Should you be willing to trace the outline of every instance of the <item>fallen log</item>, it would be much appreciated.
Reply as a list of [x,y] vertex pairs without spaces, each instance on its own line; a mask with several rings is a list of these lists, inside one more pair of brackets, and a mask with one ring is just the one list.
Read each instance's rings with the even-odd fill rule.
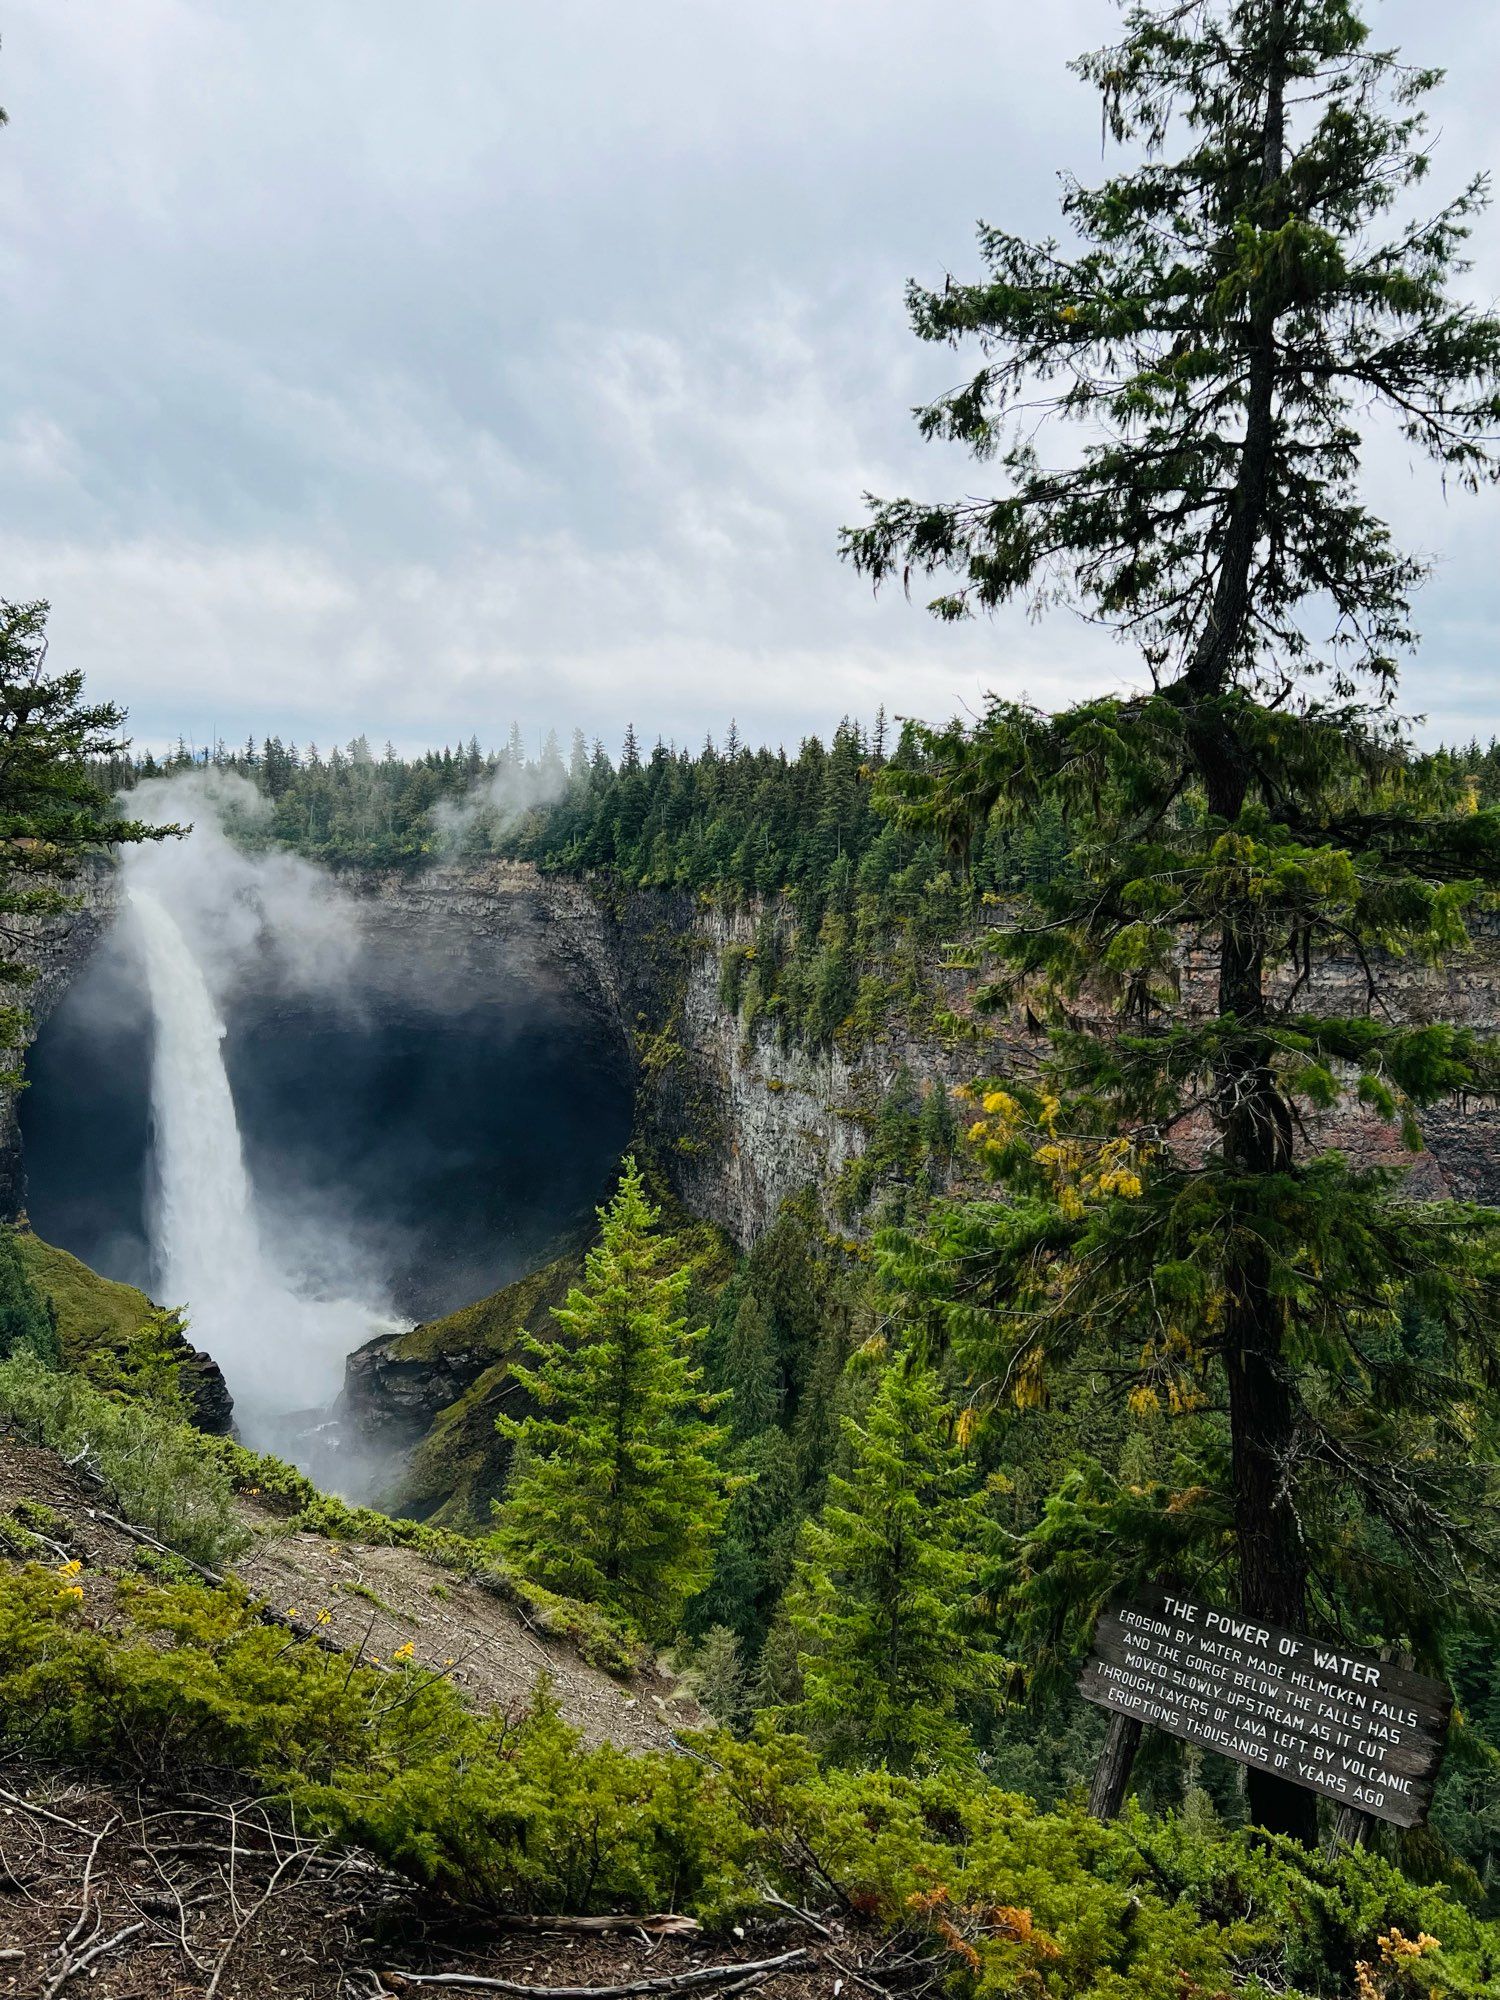
[[705,1986],[749,1983],[776,1972],[807,1964],[813,1955],[807,1948],[798,1948],[769,1959],[691,1968],[676,1974],[667,1974],[619,1984],[596,1986],[556,1986],[529,1984],[486,1975],[455,1973],[425,1974],[387,1970],[367,1974],[391,1985],[466,1987],[518,1996],[520,2000],[638,2000],[638,1996],[670,1994]]

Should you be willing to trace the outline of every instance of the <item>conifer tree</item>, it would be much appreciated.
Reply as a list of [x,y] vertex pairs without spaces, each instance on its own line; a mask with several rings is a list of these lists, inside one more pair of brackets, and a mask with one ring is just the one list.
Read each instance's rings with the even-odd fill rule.
[[[1428,164],[1421,101],[1439,78],[1373,46],[1354,0],[1164,0],[1128,7],[1122,41],[1076,66],[1101,91],[1107,134],[1143,157],[1096,188],[1066,182],[1063,207],[1080,251],[983,229],[984,278],[910,293],[920,337],[980,347],[979,372],[921,414],[922,430],[1000,462],[1005,487],[994,500],[876,503],[846,551],[869,576],[948,575],[932,609],[945,620],[1020,598],[1071,603],[1139,648],[1150,691],[1048,715],[996,700],[979,724],[924,737],[932,769],[887,773],[885,795],[907,819],[965,852],[997,821],[1019,831],[1060,810],[1074,840],[1066,866],[1030,880],[1035,916],[995,941],[1005,971],[992,997],[1052,1008],[1052,1064],[1042,1081],[993,1089],[975,1135],[1008,1190],[1006,1202],[951,1214],[931,1246],[895,1246],[895,1263],[1001,1393],[1036,1399],[1070,1354],[1109,1352],[1122,1384],[1200,1427],[1205,1475],[1190,1491],[1162,1498],[1155,1558],[1199,1525],[1195,1559],[1248,1612],[1295,1627],[1312,1619],[1433,1650],[1453,1605],[1497,1605],[1494,1475],[1473,1452],[1472,1400],[1498,1356],[1493,1211],[1409,1199],[1396,1173],[1318,1151],[1316,1118],[1350,1093],[1418,1144],[1421,1108],[1447,1093],[1491,1091],[1500,1075],[1493,1050],[1465,1026],[1402,1024],[1383,993],[1392,959],[1464,952],[1475,913],[1500,879],[1500,820],[1414,764],[1387,716],[1422,563],[1400,549],[1358,490],[1365,412],[1379,409],[1460,488],[1494,476],[1500,321],[1451,295],[1484,182],[1429,216],[1412,213]],[[1270,1775],[1249,1774],[1255,1818],[1309,1837],[1312,1799]],[[1441,1333],[1442,1365],[1415,1369],[1390,1330],[1409,1295]],[[1085,425],[1082,448],[1044,456],[1051,418]],[[1112,1032],[1073,1005],[1085,987],[1114,1006]]]
[[846,1470],[832,1475],[821,1516],[806,1524],[786,1610],[797,1643],[802,1695],[795,1716],[838,1762],[880,1763],[901,1772],[960,1754],[967,1739],[958,1709],[988,1686],[993,1662],[979,1647],[966,1643],[965,1629],[979,1586],[981,1556],[972,1496],[976,1478],[958,1441],[956,1416],[931,1368],[898,1363],[887,1369],[862,1420],[847,1416],[841,1424],[850,1459]]
[[553,1314],[563,1338],[545,1343],[526,1335],[521,1344],[534,1365],[513,1364],[513,1375],[539,1406],[535,1416],[498,1419],[497,1427],[516,1447],[514,1470],[496,1522],[501,1548],[520,1570],[545,1586],[623,1613],[654,1639],[673,1633],[686,1603],[705,1584],[727,1498],[720,1458],[724,1435],[711,1420],[715,1403],[691,1357],[706,1330],[690,1331],[680,1309],[691,1278],[687,1267],[673,1268],[638,1166],[628,1159],[617,1196],[600,1212],[602,1238],[587,1256],[584,1279]]
[[[37,919],[61,914],[70,907],[68,883],[87,856],[115,843],[163,839],[178,829],[149,827],[123,820],[93,774],[91,763],[112,759],[128,747],[120,738],[125,714],[113,704],[85,702],[82,673],[48,671],[45,602],[11,603],[0,599],[0,993],[20,994],[33,976],[24,961],[12,954]],[[14,1049],[25,1034],[25,1013],[19,1005],[0,1003],[0,1049]],[[17,1067],[0,1065],[0,1090],[15,1090],[22,1081]]]
[[724,1353],[723,1378],[731,1394],[730,1414],[735,1435],[744,1438],[752,1436],[776,1421],[783,1399],[774,1328],[769,1315],[752,1292],[747,1291],[740,1301],[730,1327]]

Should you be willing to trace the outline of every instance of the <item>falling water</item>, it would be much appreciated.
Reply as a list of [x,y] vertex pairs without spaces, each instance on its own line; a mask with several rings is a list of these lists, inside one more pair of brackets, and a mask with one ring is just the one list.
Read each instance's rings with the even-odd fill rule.
[[278,1440],[275,1418],[328,1401],[339,1386],[344,1356],[369,1336],[379,1316],[352,1301],[308,1298],[276,1264],[263,1241],[223,1055],[224,1027],[202,970],[178,922],[156,894],[134,882],[127,891],[128,919],[142,957],[155,1027],[151,1091],[155,1188],[151,1228],[155,1296],[186,1309],[194,1340],[217,1359],[235,1399],[238,1422],[247,1438],[264,1444]]

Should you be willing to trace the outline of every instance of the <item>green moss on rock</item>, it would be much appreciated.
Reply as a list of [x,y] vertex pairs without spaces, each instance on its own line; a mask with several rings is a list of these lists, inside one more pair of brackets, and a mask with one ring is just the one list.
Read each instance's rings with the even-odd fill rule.
[[561,1304],[581,1269],[581,1255],[563,1256],[483,1299],[440,1318],[420,1324],[390,1342],[387,1351],[392,1359],[400,1362],[433,1361],[455,1353],[489,1350],[498,1357],[511,1352],[519,1330],[540,1334],[550,1322],[551,1307]]
[[146,1326],[154,1309],[148,1296],[134,1287],[104,1278],[66,1251],[45,1242],[27,1229],[18,1227],[13,1240],[27,1275],[38,1295],[53,1302],[63,1361],[70,1366],[83,1366],[101,1349],[122,1354],[136,1335]]

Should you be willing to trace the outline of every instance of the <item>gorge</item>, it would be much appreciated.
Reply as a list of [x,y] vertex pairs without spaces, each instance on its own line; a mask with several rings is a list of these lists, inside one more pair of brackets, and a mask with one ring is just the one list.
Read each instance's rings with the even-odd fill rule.
[[629,1133],[629,1070],[602,1012],[579,1001],[526,905],[498,947],[457,923],[413,926],[376,893],[231,854],[210,827],[92,878],[84,910],[48,933],[38,1033],[12,1139],[13,1183],[25,1172],[27,1215],[37,1231],[101,1272],[186,1311],[193,1337],[225,1370],[242,1434],[264,1445],[287,1442],[279,1427],[290,1414],[329,1404],[339,1388],[345,1356],[373,1335],[465,1304],[582,1240]]
[[[160,1099],[161,1008],[187,1006],[195,981],[175,975],[153,1006],[128,871],[95,869],[77,914],[37,934],[36,1037],[5,1154],[11,1199],[44,1238],[188,1311],[194,1338],[226,1366],[243,1426],[269,1398],[284,1413],[330,1402],[355,1351],[350,1383],[356,1430],[409,1445],[493,1360],[486,1350],[437,1355],[401,1328],[452,1313],[580,1246],[627,1142],[648,1147],[686,1207],[746,1250],[791,1196],[812,1185],[828,1207],[840,1178],[866,1149],[883,1099],[900,1077],[920,1092],[1028,1062],[1036,1040],[1020,1016],[985,1022],[971,1012],[975,975],[930,956],[921,1008],[890,1008],[877,1035],[818,1047],[742,1021],[721,986],[726,953],[751,950],[762,909],[729,910],[676,891],[624,890],[489,857],[288,880],[217,843],[210,868],[186,867],[198,834],[149,858],[177,887],[183,929],[197,937],[210,975],[201,996],[224,1020],[222,1091],[178,1107],[180,1193],[215,1244],[222,1297],[254,1300],[247,1323],[210,1308],[190,1257],[173,1265],[151,1233],[164,1196],[159,1156],[175,1108]],[[1432,1112],[1418,1187],[1489,1200],[1500,1190],[1493,1111],[1455,1103]],[[1396,974],[1409,1014],[1493,1026],[1496,1006],[1490,950],[1441,979],[1415,966]],[[1315,1122],[1319,1138],[1371,1158],[1397,1155],[1390,1129],[1349,1104]],[[1314,975],[1317,1003],[1347,1004],[1359,985],[1358,966],[1328,961]],[[222,1203],[237,1170],[253,1193]],[[281,1357],[262,1381],[259,1355]]]

